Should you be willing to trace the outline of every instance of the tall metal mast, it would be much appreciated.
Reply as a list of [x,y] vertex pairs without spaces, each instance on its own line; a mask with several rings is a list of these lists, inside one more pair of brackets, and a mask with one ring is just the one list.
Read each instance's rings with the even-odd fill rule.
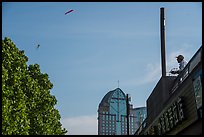
[[166,76],[166,62],[165,47],[165,21],[164,12],[164,8],[162,8],[164,7],[160,8],[160,26],[161,40],[161,53],[162,67],[162,77]]

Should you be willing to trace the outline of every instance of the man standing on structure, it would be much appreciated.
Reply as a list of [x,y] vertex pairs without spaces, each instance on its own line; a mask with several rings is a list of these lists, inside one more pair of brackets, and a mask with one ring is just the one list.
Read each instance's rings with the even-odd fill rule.
[[187,64],[187,61],[184,60],[184,56],[183,55],[179,55],[175,58],[177,58],[177,62],[179,63],[179,69],[177,70],[171,70],[170,73],[173,74],[178,74],[184,69]]

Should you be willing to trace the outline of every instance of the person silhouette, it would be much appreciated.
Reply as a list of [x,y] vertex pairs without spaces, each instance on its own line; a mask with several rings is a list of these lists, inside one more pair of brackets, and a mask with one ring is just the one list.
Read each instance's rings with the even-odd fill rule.
[[170,73],[173,74],[178,74],[184,69],[187,64],[187,61],[184,60],[184,56],[183,55],[179,55],[175,58],[177,58],[177,62],[179,63],[179,69],[175,70],[171,70]]

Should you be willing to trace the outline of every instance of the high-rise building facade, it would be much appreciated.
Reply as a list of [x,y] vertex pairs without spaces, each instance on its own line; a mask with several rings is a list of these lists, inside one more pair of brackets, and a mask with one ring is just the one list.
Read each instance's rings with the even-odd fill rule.
[[147,116],[147,111],[146,107],[136,107],[138,108],[134,108],[134,112],[136,113],[136,131],[138,129],[146,118]]
[[[119,88],[115,88],[117,89],[108,92],[103,98],[99,105],[98,112],[98,135],[127,135],[127,105],[126,96],[124,92]],[[129,113],[129,134],[134,134],[134,133],[136,130],[135,120],[135,115],[132,105],[129,105],[130,110]]]

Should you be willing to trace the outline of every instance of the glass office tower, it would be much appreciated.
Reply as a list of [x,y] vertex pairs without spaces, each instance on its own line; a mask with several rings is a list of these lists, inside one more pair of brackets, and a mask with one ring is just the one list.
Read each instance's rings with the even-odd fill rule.
[[134,108],[135,114],[136,112],[136,130],[137,130],[146,118],[147,114],[147,108],[145,107],[136,107],[138,108]]
[[[100,104],[99,103],[98,114],[98,135],[127,135],[127,111],[126,96],[124,92],[119,88],[115,88],[117,89],[108,92],[103,98]],[[129,132],[131,135],[136,128],[134,123],[136,121],[134,113],[132,113],[133,107],[132,109],[132,105],[128,105],[130,106],[129,126]]]

